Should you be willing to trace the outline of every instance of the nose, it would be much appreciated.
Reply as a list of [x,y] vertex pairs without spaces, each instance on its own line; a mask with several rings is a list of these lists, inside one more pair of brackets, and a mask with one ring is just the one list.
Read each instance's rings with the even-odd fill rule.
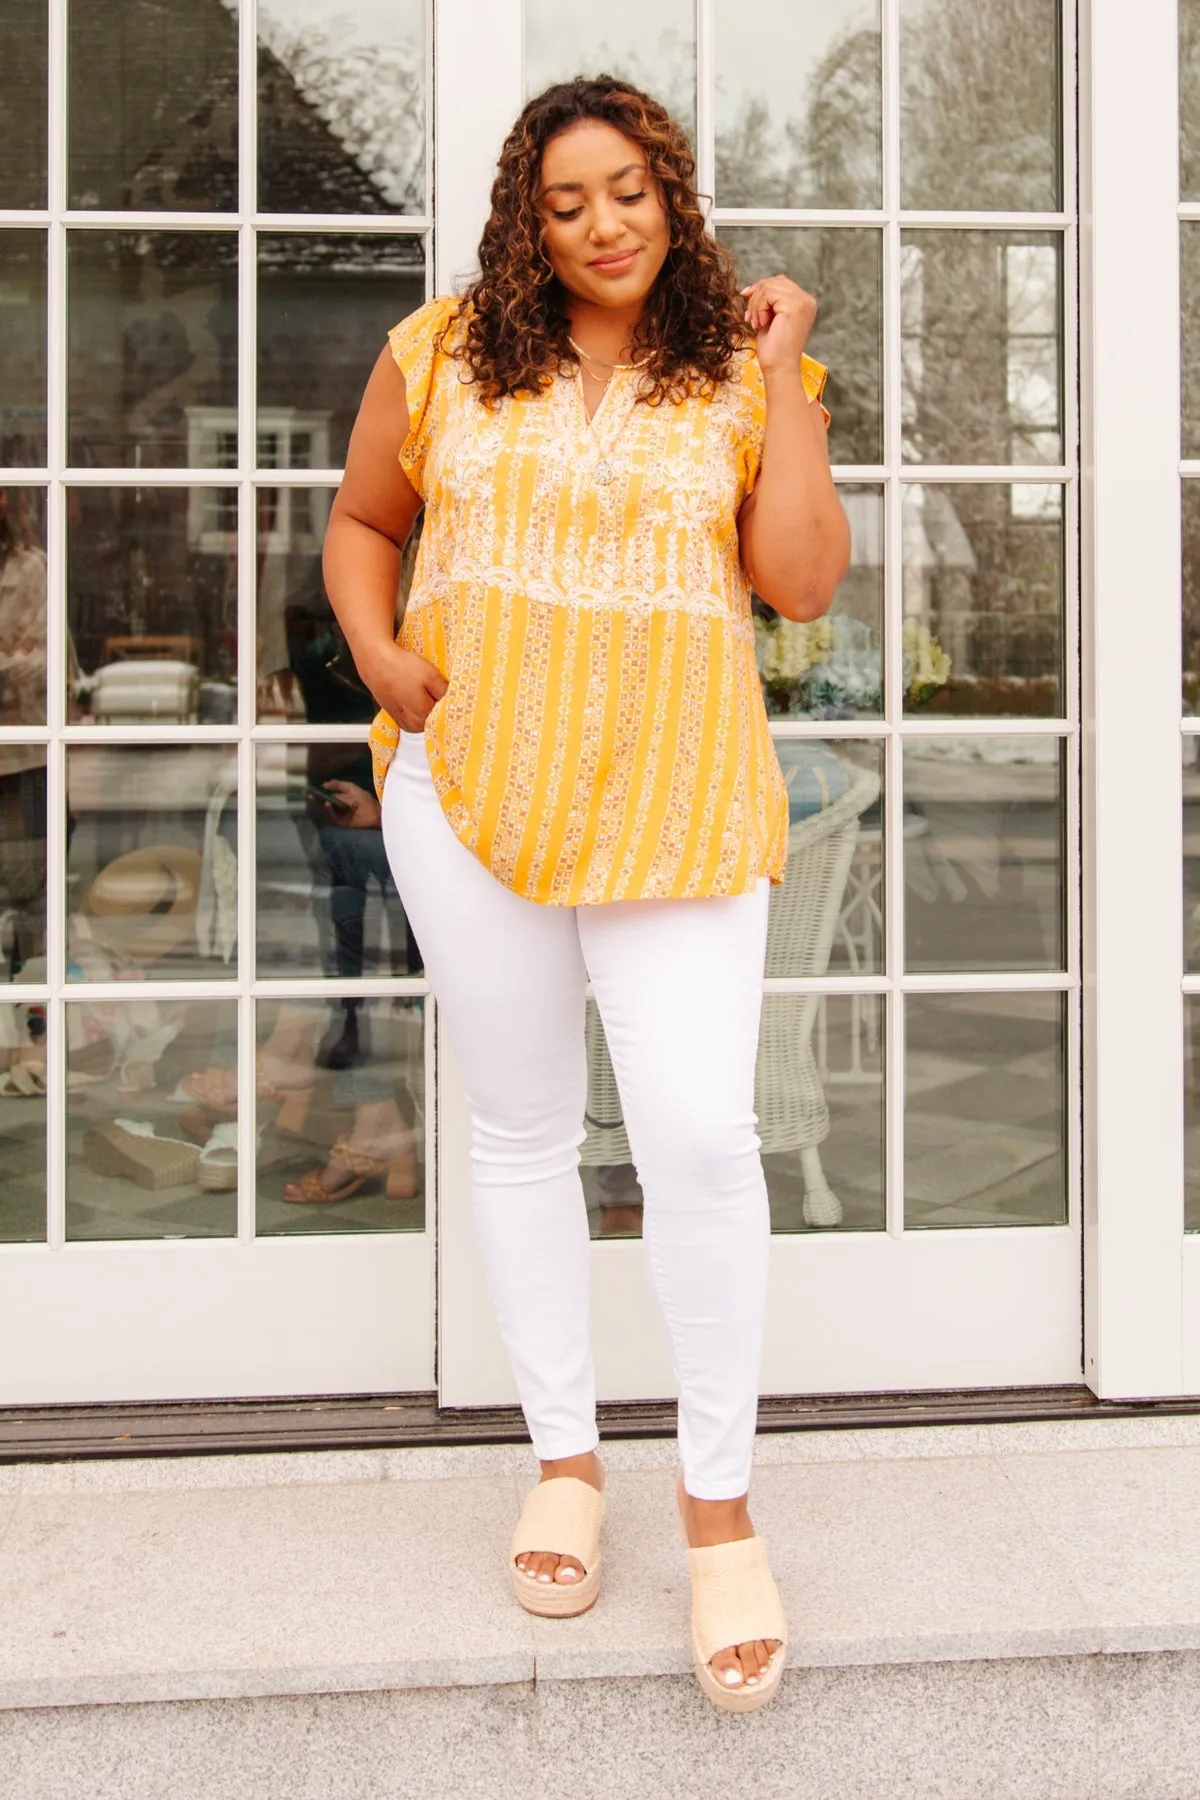
[[624,225],[608,198],[597,201],[592,211],[590,226],[590,238],[598,245],[609,245],[616,242],[623,235]]

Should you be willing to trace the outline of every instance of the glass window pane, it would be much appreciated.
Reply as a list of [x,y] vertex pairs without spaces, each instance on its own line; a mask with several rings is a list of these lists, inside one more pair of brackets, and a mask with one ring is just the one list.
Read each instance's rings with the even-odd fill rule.
[[420,953],[391,878],[373,786],[371,758],[365,742],[258,745],[256,756],[258,976],[411,976],[421,974]]
[[44,465],[47,457],[47,328],[46,315],[47,243],[45,231],[0,230],[0,465],[23,467]]
[[844,485],[838,489],[851,526],[851,564],[826,618],[805,624],[786,620],[755,597],[754,606],[757,657],[766,705],[771,716],[803,718],[865,718],[883,715],[882,623],[884,582],[884,508],[882,488]]
[[423,998],[410,997],[332,1002],[323,1008],[290,1001],[260,1002],[257,1009],[260,1086],[268,1079],[287,1095],[283,1101],[259,1098],[259,1122],[269,1127],[261,1133],[257,1177],[257,1232],[262,1236],[369,1231],[421,1231],[425,1229],[426,1165],[425,1015]]
[[68,981],[231,979],[237,975],[237,770],[235,749],[228,744],[123,746],[71,744],[67,749],[68,844],[67,859]]
[[[46,1235],[46,1009],[40,1004],[0,1004],[0,1243],[43,1242]],[[0,837],[0,860],[4,854]]]
[[0,10],[0,209],[47,207],[47,112],[48,12],[47,0],[18,0]]
[[68,705],[75,718],[98,724],[232,722],[236,715],[237,604],[237,490],[218,488],[104,488],[91,486],[68,490],[67,605],[72,665],[68,668]]
[[1064,523],[1062,487],[1057,485],[960,483],[948,485],[903,485],[904,706],[906,713],[930,712],[974,716],[1059,716],[1063,710]]
[[1180,199],[1186,201],[1200,199],[1200,0],[1179,0],[1180,56]]
[[[715,63],[716,203],[722,207],[878,207],[881,203],[881,0],[778,0],[755,13],[756,28],[748,31],[746,9],[735,0],[715,0]],[[771,51],[764,56],[764,33]]]
[[909,972],[992,970],[1061,970],[1064,965],[1064,744],[1058,737],[906,739],[903,748],[906,966]]
[[987,465],[1060,464],[1063,456],[1061,353],[1061,239],[1055,234],[1021,235],[988,231],[904,232],[901,251],[902,403],[903,453],[907,461]]
[[69,368],[68,373],[69,460],[76,465],[228,467],[236,463],[237,401],[237,241],[235,233],[195,232],[114,233],[80,229],[68,235]]
[[[884,1229],[884,1000],[879,996],[764,995],[755,1089],[755,1104],[774,1233],[841,1227],[853,1231]],[[589,999],[586,1024],[589,1075],[585,1141],[580,1152],[591,1237],[641,1236],[643,1201],[598,1008]]]
[[1034,994],[910,995],[906,1000],[905,1224],[908,1229],[1056,1225],[1067,1220],[1065,1001],[1060,993]]
[[884,749],[877,741],[776,739],[777,750],[789,798],[789,853],[783,886],[772,888],[765,973],[770,977],[820,977],[829,972],[858,975],[884,972],[883,798]]
[[69,0],[69,204],[75,208],[198,211],[237,209],[237,109],[238,25],[236,0],[168,6],[159,0]]
[[343,214],[420,213],[425,210],[426,166],[426,0],[360,0],[352,9],[341,0],[261,0],[258,9],[259,207],[269,212]]
[[695,139],[696,109],[695,0],[607,0],[599,7],[590,0],[524,0],[526,94],[534,96],[553,83],[606,73],[633,83],[657,98]]
[[124,1003],[69,1002],[66,1008],[69,1068],[67,1120],[67,1235],[70,1240],[203,1238],[235,1236],[237,1215],[236,1083],[230,1083],[228,1104],[204,1105],[192,1093],[208,1095],[218,1070],[237,1068],[237,1001],[134,1001]]
[[1061,17],[1058,0],[1004,0],[1004,4],[965,5],[959,0],[900,0],[901,190],[903,207],[935,210],[1056,211],[1060,202]]
[[882,348],[882,234],[874,229],[765,227],[721,227],[717,236],[735,255],[742,285],[775,273],[786,273],[817,298],[821,309],[809,345],[811,354],[830,368],[825,399],[833,417],[828,441],[832,461],[844,464],[877,464],[883,460]]
[[1189,734],[1182,736],[1183,826],[1184,957],[1186,973],[1200,973],[1200,737]]
[[1200,1232],[1200,997],[1189,995],[1184,997],[1185,1141],[1185,1231]]
[[1200,221],[1184,221],[1180,222],[1181,263],[1182,455],[1190,460],[1200,458]]
[[21,979],[44,984],[48,979],[45,960],[46,941],[47,745],[8,743],[0,743],[0,982]]
[[[321,545],[333,493],[332,489],[263,486],[256,489],[258,534],[257,579],[258,718],[263,721],[350,724],[369,723],[377,705],[361,683],[326,594],[321,567]],[[411,578],[420,531],[420,516],[402,558],[398,616]]]
[[[46,725],[46,665],[47,575],[44,489],[0,486],[0,726]],[[0,748],[0,772],[4,767],[4,751]]]
[[1200,482],[1187,480],[1182,483],[1182,621],[1183,713],[1193,717],[1200,709]]
[[299,468],[341,466],[366,380],[392,326],[426,300],[425,249],[422,238],[308,234],[260,234],[258,241],[258,466]]

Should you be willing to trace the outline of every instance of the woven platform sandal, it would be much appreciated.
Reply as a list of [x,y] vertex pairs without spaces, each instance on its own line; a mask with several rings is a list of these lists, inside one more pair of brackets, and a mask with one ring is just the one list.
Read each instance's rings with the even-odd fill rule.
[[[509,1548],[510,1568],[515,1595],[525,1611],[544,1617],[572,1617],[588,1611],[598,1597],[601,1566],[599,1543],[604,1507],[603,1493],[576,1477],[555,1477],[538,1483],[527,1497]],[[574,1557],[586,1572],[575,1582],[540,1581],[520,1571],[515,1558],[536,1552]]]
[[[740,1714],[760,1708],[771,1699],[779,1687],[786,1661],[787,1629],[783,1607],[770,1568],[766,1546],[759,1536],[710,1547],[689,1547],[681,1509],[680,1524],[692,1588],[691,1644],[695,1675],[704,1694],[719,1709]],[[775,1639],[780,1645],[754,1686],[725,1686],[712,1671],[710,1659],[720,1651],[743,1643]]]

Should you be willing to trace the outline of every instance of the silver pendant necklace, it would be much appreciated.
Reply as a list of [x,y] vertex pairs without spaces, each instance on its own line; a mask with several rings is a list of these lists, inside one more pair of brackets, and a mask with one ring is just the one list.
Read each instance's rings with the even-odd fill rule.
[[[589,355],[568,335],[568,342],[580,360],[581,372],[587,372],[595,380],[604,380],[606,384],[605,393],[613,374],[626,371],[635,365],[621,363],[607,364]],[[595,428],[594,417],[589,415],[588,424],[601,452],[600,458],[593,471],[593,478],[598,485],[609,486],[615,478],[616,471],[608,453]]]

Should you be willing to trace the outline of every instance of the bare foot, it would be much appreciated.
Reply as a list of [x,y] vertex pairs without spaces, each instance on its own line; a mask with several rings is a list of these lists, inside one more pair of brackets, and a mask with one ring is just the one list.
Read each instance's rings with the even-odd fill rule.
[[[586,1572],[576,1558],[545,1552],[528,1552],[516,1557],[516,1566],[530,1579],[545,1583],[557,1582],[567,1585],[579,1581]],[[575,1477],[602,1492],[606,1474],[595,1452],[579,1456],[541,1463],[541,1481],[560,1477]]]
[[[708,1547],[750,1538],[755,1535],[748,1511],[747,1496],[721,1501],[699,1500],[687,1494],[680,1479],[679,1498],[689,1545],[693,1548]],[[731,1688],[756,1686],[780,1646],[780,1640],[766,1639],[743,1643],[720,1650],[711,1659],[709,1665],[718,1681]]]

